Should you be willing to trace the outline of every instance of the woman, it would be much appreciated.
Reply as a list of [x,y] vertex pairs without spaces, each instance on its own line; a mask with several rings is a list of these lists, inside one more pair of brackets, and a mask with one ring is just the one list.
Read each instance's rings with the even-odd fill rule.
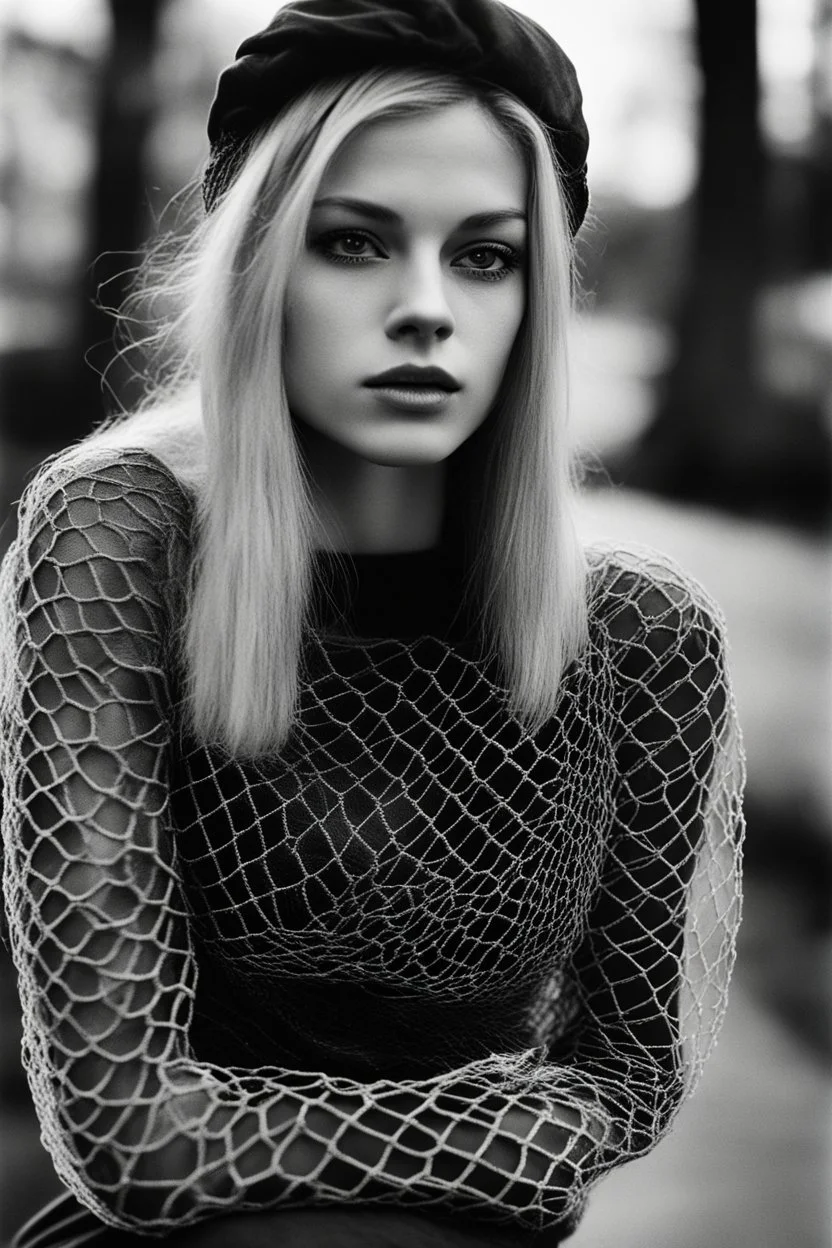
[[145,406],[45,465],[23,499],[19,538],[3,566],[6,900],[25,1016],[25,1058],[46,1144],[69,1194],[23,1230],[18,1244],[129,1243],[137,1233],[188,1243],[416,1243],[558,1243],[575,1228],[592,1182],[655,1144],[691,1086],[715,1033],[734,947],[741,763],[716,611],[698,587],[656,557],[580,549],[573,527],[565,394],[571,239],[586,213],[585,133],[574,69],[550,36],[494,0],[294,1],[223,75],[211,115],[205,221],[170,282],[183,306],[166,339],[180,346],[176,366]]

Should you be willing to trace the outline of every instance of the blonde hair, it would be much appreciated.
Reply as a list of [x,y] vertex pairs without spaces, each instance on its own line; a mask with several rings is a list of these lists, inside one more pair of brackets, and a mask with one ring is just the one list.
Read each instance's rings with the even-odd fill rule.
[[176,348],[175,363],[138,411],[110,419],[73,450],[142,447],[160,458],[196,497],[198,525],[189,602],[180,632],[189,726],[198,738],[242,757],[272,753],[285,744],[295,716],[303,634],[309,619],[314,515],[282,379],[282,343],[285,294],[291,266],[305,244],[308,219],[323,172],[348,137],[374,121],[429,111],[475,97],[523,150],[529,167],[530,258],[527,309],[482,445],[481,480],[471,492],[470,528],[478,534],[469,585],[479,612],[486,651],[499,661],[516,714],[534,729],[555,711],[562,673],[586,641],[585,568],[572,517],[574,496],[567,418],[566,336],[573,275],[571,242],[553,154],[542,126],[525,106],[502,92],[429,71],[371,71],[354,80],[320,84],[290,105],[253,145],[234,181],[213,213],[198,226],[162,287],[180,300],[180,311],[163,325],[155,345]]

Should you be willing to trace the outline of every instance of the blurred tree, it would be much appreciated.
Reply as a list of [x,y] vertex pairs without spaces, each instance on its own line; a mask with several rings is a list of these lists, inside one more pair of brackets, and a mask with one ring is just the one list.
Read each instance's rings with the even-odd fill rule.
[[760,127],[756,0],[735,0],[726,6],[695,0],[697,52],[702,75],[700,122],[700,170],[693,206],[693,225],[686,283],[676,320],[676,357],[663,382],[656,416],[626,461],[611,468],[629,484],[656,492],[814,524],[826,514],[830,473],[827,441],[819,411],[803,412],[795,422],[761,380],[757,317],[765,269],[767,162]]
[[808,234],[811,249],[810,260],[814,267],[828,269],[832,266],[832,0],[818,0],[816,54],[812,83],[812,93],[814,137],[811,165],[811,179],[813,192],[810,203],[810,228]]
[[[91,190],[84,281],[78,284],[80,307],[75,338],[63,347],[30,347],[7,351],[0,360],[0,425],[5,445],[1,503],[12,501],[19,489],[19,469],[86,434],[104,412],[100,374],[113,357],[113,319],[94,305],[97,298],[112,308],[120,304],[125,292],[125,281],[119,276],[131,262],[124,256],[139,249],[145,232],[144,148],[154,109],[153,63],[161,13],[168,0],[106,0],[110,11],[112,36],[98,82],[95,131],[95,169]],[[122,380],[117,373],[108,377],[108,386],[118,392]]]
[[[84,370],[88,394],[91,388],[99,395],[98,375],[112,362],[113,318],[98,305],[115,310],[121,306],[130,282],[124,272],[133,266],[130,256],[145,240],[148,197],[145,187],[145,148],[153,119],[155,88],[153,73],[161,14],[169,0],[108,0],[112,24],[111,48],[104,65],[98,105],[96,142],[98,163],[93,187],[90,236],[96,298],[85,292],[82,338],[90,367]],[[129,384],[126,371],[116,366],[107,373],[107,384],[119,402],[127,399]],[[81,411],[78,435],[87,432],[95,409],[91,406],[86,418]]]

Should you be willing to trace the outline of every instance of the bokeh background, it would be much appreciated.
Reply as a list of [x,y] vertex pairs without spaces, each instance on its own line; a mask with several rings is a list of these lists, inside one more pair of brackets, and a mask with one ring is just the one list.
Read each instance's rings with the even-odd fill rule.
[[[828,1248],[830,1241],[830,884],[832,877],[832,708],[829,532],[832,390],[832,0],[591,0],[514,0],[558,37],[580,69],[591,136],[590,169],[594,209],[580,246],[584,293],[574,330],[576,446],[587,468],[582,520],[588,537],[631,539],[667,550],[703,581],[725,609],[749,767],[746,907],[731,1009],[715,1058],[672,1135],[649,1157],[622,1169],[598,1188],[573,1248]],[[0,0],[0,552],[14,531],[14,502],[42,457],[83,435],[105,410],[136,397],[129,369],[111,366],[113,323],[94,303],[118,306],[145,239],[157,229],[166,204],[196,175],[205,157],[204,123],[217,72],[241,40],[273,15],[274,0]],[[0,1240],[59,1188],[39,1138],[19,1063],[16,995],[8,957],[0,954]]]

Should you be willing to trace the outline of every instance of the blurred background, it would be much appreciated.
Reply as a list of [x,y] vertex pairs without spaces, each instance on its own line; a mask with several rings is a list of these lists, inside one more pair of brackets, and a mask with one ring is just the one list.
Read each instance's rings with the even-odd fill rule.
[[[579,6],[564,0],[514,0],[560,40],[580,69],[591,136],[592,215],[579,243],[584,291],[574,330],[574,394],[579,452],[587,468],[582,520],[587,536],[637,541],[664,549],[700,578],[725,609],[749,769],[746,903],[734,992],[722,1039],[697,1095],[656,1153],[613,1174],[596,1192],[573,1248],[828,1248],[830,1240],[830,904],[832,877],[832,687],[829,535],[832,389],[832,0],[598,0]],[[118,307],[142,248],[172,196],[197,175],[206,154],[204,125],[217,73],[244,36],[264,25],[278,6],[271,0],[0,0],[0,536],[1,553],[14,531],[14,502],[40,459],[86,433],[103,412],[136,397],[128,369],[111,367],[113,322],[93,301]],[[0,956],[0,1241],[59,1188],[39,1138],[19,1063],[16,995],[8,957]]]

